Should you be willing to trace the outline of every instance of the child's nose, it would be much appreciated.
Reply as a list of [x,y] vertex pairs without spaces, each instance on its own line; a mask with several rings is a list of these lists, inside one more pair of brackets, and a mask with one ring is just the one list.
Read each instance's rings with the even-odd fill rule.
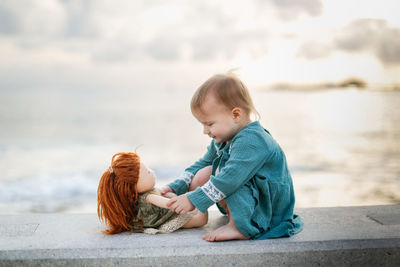
[[204,126],[203,129],[203,133],[205,134],[209,134],[209,130],[207,126]]

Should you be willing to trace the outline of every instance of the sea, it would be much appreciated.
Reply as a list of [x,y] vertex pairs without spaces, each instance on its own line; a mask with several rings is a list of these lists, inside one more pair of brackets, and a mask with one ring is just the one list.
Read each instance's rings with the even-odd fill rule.
[[[211,140],[202,133],[202,127],[191,114],[189,104],[193,90],[168,88],[139,90],[134,88],[96,89],[75,88],[71,89],[0,88],[0,214],[49,213],[95,213],[98,181],[103,172],[109,167],[112,154],[123,151],[136,151],[147,165],[154,170],[157,176],[157,186],[161,187],[179,176],[183,170],[203,155]],[[344,88],[331,88],[307,90],[285,89],[267,89],[260,87],[251,91],[262,125],[269,130],[285,152],[294,183],[296,196],[296,208],[317,207],[400,204],[400,90],[389,90]]]

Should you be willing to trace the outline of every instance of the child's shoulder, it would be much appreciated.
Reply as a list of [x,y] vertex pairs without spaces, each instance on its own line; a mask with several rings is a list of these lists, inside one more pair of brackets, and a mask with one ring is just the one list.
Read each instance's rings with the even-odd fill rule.
[[246,150],[249,148],[252,148],[261,153],[267,153],[272,155],[275,154],[280,154],[282,149],[279,145],[267,130],[257,121],[251,123],[241,130],[232,140],[230,149],[235,150],[237,149],[241,151]]
[[281,154],[282,150],[279,145],[274,139],[268,131],[257,121],[249,124],[232,139],[230,150],[237,150],[243,153],[243,151],[250,149],[251,152],[257,151],[262,154],[277,155]]
[[238,133],[236,135],[232,141],[248,142],[253,144],[260,145],[264,144],[266,145],[274,141],[273,140],[273,139],[269,132],[257,121],[256,121],[249,124],[245,127]]

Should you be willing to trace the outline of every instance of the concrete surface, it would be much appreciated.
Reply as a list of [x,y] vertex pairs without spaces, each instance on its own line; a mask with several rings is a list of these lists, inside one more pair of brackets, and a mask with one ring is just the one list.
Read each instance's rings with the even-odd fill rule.
[[304,219],[305,229],[295,237],[257,241],[233,241],[217,243],[207,243],[200,238],[203,234],[225,223],[227,218],[215,211],[210,213],[210,222],[205,228],[180,230],[171,234],[146,235],[125,233],[112,236],[105,236],[100,231],[105,227],[99,223],[96,214],[39,214],[0,216],[0,266],[109,266],[119,265],[142,266],[302,266],[400,266],[400,205],[383,206],[344,207],[299,209],[295,211]]

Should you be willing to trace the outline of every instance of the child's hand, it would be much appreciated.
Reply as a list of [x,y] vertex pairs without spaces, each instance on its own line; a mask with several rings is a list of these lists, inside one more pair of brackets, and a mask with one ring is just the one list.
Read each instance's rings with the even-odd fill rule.
[[172,210],[176,213],[181,214],[185,214],[190,211],[194,210],[195,207],[194,206],[189,199],[186,194],[184,194],[179,196],[178,196],[171,199],[167,202],[167,207]]
[[160,189],[161,194],[164,195],[170,192],[174,193],[174,191],[167,185],[163,187]]

